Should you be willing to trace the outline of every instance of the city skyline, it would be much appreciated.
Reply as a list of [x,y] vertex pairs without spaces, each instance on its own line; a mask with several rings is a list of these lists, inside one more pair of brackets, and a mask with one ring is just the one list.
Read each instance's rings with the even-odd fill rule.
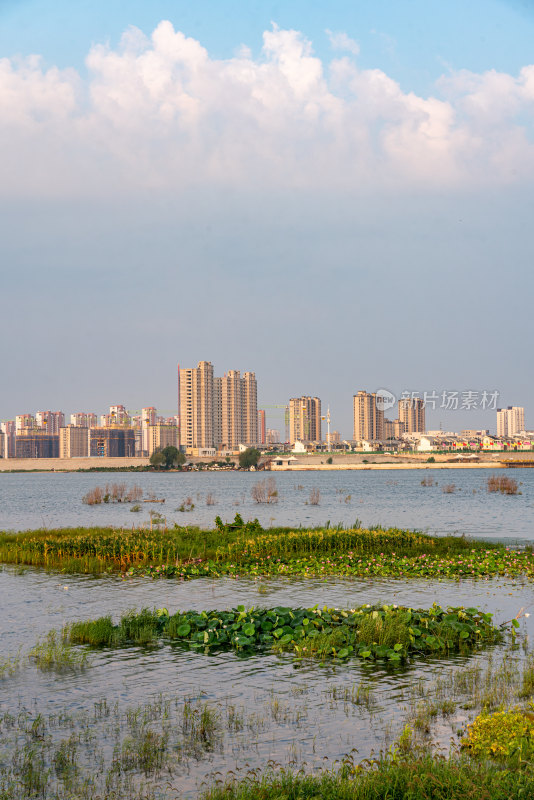
[[[91,410],[66,413],[62,410],[25,412],[0,421],[13,426],[13,431],[29,427],[57,434],[60,428],[68,426],[95,427],[126,424],[138,425],[143,431],[143,449],[147,449],[148,426],[176,424],[179,428],[183,411],[180,400],[181,390],[185,391],[186,382],[205,364],[209,372],[208,380],[212,406],[209,412],[213,428],[195,446],[209,446],[226,442],[231,449],[241,443],[263,443],[261,431],[278,430],[280,440],[312,442],[326,440],[321,434],[322,419],[321,398],[304,395],[262,408],[257,400],[257,384],[254,372],[244,372],[242,379],[240,371],[230,370],[221,378],[215,378],[213,364],[205,361],[198,364],[198,368],[178,369],[178,382],[184,385],[178,391],[178,401],[175,410],[146,406],[141,409],[132,409],[123,404],[109,406],[109,413],[99,414]],[[444,430],[463,431],[488,429],[493,436],[505,437],[531,428],[525,422],[525,406],[497,407],[498,394],[486,392],[424,392],[422,399],[415,393],[404,392],[398,397],[383,389],[370,393],[360,389],[352,397],[352,431],[344,435],[336,424],[331,427],[345,441],[398,438],[404,433]],[[486,412],[493,414],[493,423],[486,428],[474,425],[438,426],[426,423],[427,403],[432,411],[439,402],[451,405],[457,413],[484,403]],[[236,403],[242,403],[243,399],[239,392],[252,393],[253,406],[246,412],[248,423],[237,422],[236,414],[241,415],[243,411],[236,411]],[[188,436],[184,427],[182,444],[193,445]],[[277,426],[267,426],[267,420],[279,422]],[[287,440],[283,434],[284,428],[288,436]]]

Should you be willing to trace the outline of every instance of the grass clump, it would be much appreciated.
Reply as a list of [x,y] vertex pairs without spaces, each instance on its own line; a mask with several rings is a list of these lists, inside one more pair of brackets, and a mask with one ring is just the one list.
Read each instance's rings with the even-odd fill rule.
[[284,769],[262,773],[251,771],[243,775],[231,776],[227,781],[204,792],[200,800],[299,800],[390,800],[515,800],[534,796],[534,776],[531,772],[502,770],[491,764],[480,764],[466,760],[408,753],[404,756],[398,748],[394,754],[379,760],[370,760],[359,766],[348,760],[340,769],[326,770],[319,774],[309,775]]
[[497,475],[487,478],[487,492],[494,493],[500,492],[501,494],[516,495],[519,493],[519,486],[516,480],[503,475]]
[[56,631],[52,630],[30,650],[28,657],[38,668],[44,671],[56,670],[57,671],[66,671],[82,669],[87,665],[88,654],[77,649],[71,646],[65,635],[60,635]]
[[156,612],[144,609],[139,612],[129,611],[121,617],[119,624],[115,625],[109,615],[94,620],[75,622],[64,628],[64,635],[71,644],[86,644],[97,647],[115,647],[127,644],[147,645],[154,642],[161,630],[160,616]]

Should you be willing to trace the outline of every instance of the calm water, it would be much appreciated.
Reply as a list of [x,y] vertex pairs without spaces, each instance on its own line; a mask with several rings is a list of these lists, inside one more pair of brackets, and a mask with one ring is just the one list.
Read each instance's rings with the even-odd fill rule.
[[[28,663],[19,673],[0,682],[0,714],[28,710],[31,715],[89,711],[104,697],[124,710],[162,694],[179,698],[202,696],[222,710],[230,704],[265,722],[255,730],[227,731],[219,749],[177,766],[171,783],[192,798],[208,773],[218,770],[224,773],[246,762],[252,767],[264,766],[270,758],[280,763],[305,761],[310,768],[323,764],[323,758],[336,759],[356,748],[361,759],[378,750],[402,729],[408,693],[421,680],[431,682],[452,667],[459,668],[468,663],[486,663],[489,653],[417,662],[395,671],[354,661],[344,665],[320,667],[316,664],[297,667],[290,657],[267,656],[243,658],[232,652],[208,655],[165,644],[155,647],[92,652],[90,665],[82,675],[42,673]],[[348,607],[381,600],[425,608],[433,603],[476,605],[495,614],[496,622],[512,619],[521,607],[534,607],[534,587],[521,581],[439,582],[380,580],[371,582],[342,580],[310,581],[197,580],[188,583],[59,576],[32,569],[20,572],[7,568],[0,573],[0,635],[3,656],[28,648],[45,632],[72,620],[112,613],[116,617],[129,608],[166,606],[171,613],[178,609],[230,608],[242,602],[247,606],[311,606],[317,603]],[[332,700],[332,691],[361,683],[371,687],[377,702],[373,710]],[[461,710],[450,721],[438,723],[435,734],[446,746],[452,733],[466,717]],[[534,624],[523,618],[523,631],[534,635]]]
[[[189,696],[210,703],[225,720],[232,706],[245,720],[243,729],[226,729],[218,746],[178,763],[168,781],[187,797],[194,797],[206,776],[243,766],[264,767],[269,762],[305,764],[311,769],[357,749],[359,759],[390,744],[405,724],[409,697],[421,680],[428,686],[449,670],[488,662],[489,652],[418,662],[393,670],[355,660],[343,665],[298,665],[289,657],[263,655],[244,658],[236,653],[204,654],[161,642],[157,647],[93,651],[85,673],[42,673],[26,657],[18,673],[0,681],[0,714],[27,712],[33,720],[38,714],[93,713],[94,704],[104,699],[123,711],[161,695],[175,699],[176,714]],[[212,527],[215,515],[231,520],[238,511],[245,519],[257,517],[265,525],[353,524],[358,517],[364,525],[377,524],[451,532],[521,543],[533,542],[534,470],[516,470],[512,476],[522,482],[521,495],[508,497],[486,493],[487,470],[275,474],[279,503],[259,506],[252,501],[251,487],[265,476],[251,473],[149,474],[0,474],[0,529],[20,530],[38,527],[148,524],[150,507],[165,513],[168,522]],[[425,608],[433,603],[475,606],[494,613],[497,623],[513,618],[521,607],[534,610],[534,586],[523,581],[500,580],[448,582],[377,580],[200,580],[184,582],[59,575],[39,570],[6,568],[0,571],[0,656],[24,654],[50,629],[60,629],[68,621],[111,613],[116,618],[127,609],[165,606],[172,613],[178,609],[222,609],[237,606],[353,606],[381,601]],[[128,505],[85,506],[80,499],[90,488],[115,481],[140,487],[167,501],[158,506],[143,505],[140,514],[130,513]],[[371,709],[334,699],[332,693],[361,684],[371,688],[377,701]],[[470,713],[459,708],[452,718],[437,720],[432,738],[445,746]],[[534,636],[534,615],[522,619],[522,633]],[[190,496],[196,507],[188,514],[174,510]],[[312,507],[307,501],[313,488],[320,489],[320,504]],[[421,487],[422,477],[432,474],[438,486]],[[456,484],[454,493],[443,493],[442,484]],[[494,650],[495,659],[505,653],[501,645]],[[205,504],[208,493],[216,499],[213,506]],[[522,649],[514,657],[524,658]]]
[[[318,525],[326,523],[352,525],[357,518],[366,526],[374,524],[423,529],[440,533],[460,532],[479,537],[525,542],[534,542],[534,470],[518,469],[505,473],[521,482],[521,495],[505,496],[487,493],[486,486],[488,475],[500,474],[493,470],[359,471],[316,473],[272,473],[280,496],[276,504],[256,504],[251,497],[251,488],[265,476],[257,473],[227,472],[154,474],[150,473],[53,474],[0,474],[0,530],[23,530],[29,528],[96,525],[126,526],[148,524],[150,509],[161,511],[170,525],[174,523],[212,527],[216,514],[229,521],[238,512],[246,519],[258,518],[263,525]],[[127,504],[88,506],[81,503],[82,496],[95,486],[104,486],[108,481],[140,486],[146,494],[150,492],[167,501],[160,505],[142,504],[141,513],[131,513]],[[320,502],[318,506],[309,505],[310,491],[315,488],[320,489]],[[195,507],[190,513],[176,510],[189,496]],[[432,476],[438,483],[431,487],[420,486],[424,476]],[[441,490],[444,484],[455,484],[456,490],[449,495]],[[216,505],[206,505],[206,498],[211,493]]]

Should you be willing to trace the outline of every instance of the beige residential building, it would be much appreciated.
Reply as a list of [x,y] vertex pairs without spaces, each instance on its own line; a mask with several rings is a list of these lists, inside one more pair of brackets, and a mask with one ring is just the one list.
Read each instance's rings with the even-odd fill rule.
[[97,427],[98,423],[97,415],[95,413],[87,412],[78,412],[70,415],[70,424],[79,427],[86,428]]
[[213,366],[211,362],[203,361],[195,368],[178,369],[180,428],[180,444],[185,446],[188,452],[193,448],[212,448],[214,444],[214,383]]
[[50,411],[38,411],[35,416],[36,427],[44,430],[48,433],[55,435],[58,435],[61,428],[65,427],[65,416],[63,412],[59,411],[54,412]]
[[384,438],[384,410],[377,408],[376,393],[369,393],[360,389],[353,397],[354,424],[353,431],[353,439],[356,441],[369,441],[380,440]]
[[215,430],[214,437],[214,445],[232,450],[236,449],[243,441],[242,423],[243,419],[243,407],[242,386],[240,372],[235,370],[231,370],[222,377],[214,379],[214,426]]
[[88,457],[89,453],[89,432],[88,428],[74,425],[67,425],[69,426],[60,428],[59,433],[59,458],[77,458]]
[[150,436],[149,431],[150,427],[158,424],[156,408],[154,407],[143,408],[138,422],[141,432],[139,439],[140,449],[143,453],[151,454],[149,440]]
[[231,370],[222,377],[214,377],[212,363],[201,361],[196,369],[179,369],[180,442],[190,453],[194,447],[203,449],[223,446],[231,450],[236,450],[240,444],[248,446],[256,445],[258,441],[257,387],[255,373],[246,371],[241,377],[240,371]]
[[426,429],[425,410],[424,401],[420,398],[409,398],[400,398],[398,405],[399,421],[404,423],[404,432],[409,433],[417,432],[424,433]]
[[256,377],[254,372],[245,372],[242,377],[242,444],[249,446],[254,446],[258,444],[260,438],[258,428],[257,389],[257,384]]
[[28,428],[35,428],[35,417],[31,414],[23,414],[21,415],[17,415],[15,419],[16,431],[18,432],[21,430]]
[[524,407],[514,407],[510,406],[505,409],[497,409],[497,435],[500,439],[501,437],[514,436],[525,429]]
[[402,423],[399,419],[391,420],[384,418],[383,423],[383,436],[384,440],[396,439],[400,439],[405,431],[405,426],[403,421]]
[[178,426],[161,424],[148,425],[148,435],[147,439],[148,443],[148,455],[150,456],[155,452],[163,449],[168,446],[178,447]]
[[305,443],[315,442],[320,444],[321,440],[321,402],[319,398],[308,396],[303,396],[296,398],[291,398],[289,402],[289,443],[293,444],[298,441]]

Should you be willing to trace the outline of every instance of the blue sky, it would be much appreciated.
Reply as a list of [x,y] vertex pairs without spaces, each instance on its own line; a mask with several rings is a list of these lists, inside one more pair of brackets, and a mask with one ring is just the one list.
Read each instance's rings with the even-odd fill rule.
[[291,28],[304,32],[313,42],[315,53],[327,59],[332,52],[326,31],[343,32],[359,43],[361,67],[384,69],[406,88],[426,93],[433,81],[449,68],[481,71],[492,69],[514,72],[531,60],[534,29],[534,0],[399,0],[358,0],[351,2],[347,0],[291,0],[272,2],[216,0],[200,0],[194,3],[184,0],[146,2],[142,0],[78,0],[74,3],[63,0],[1,0],[0,52],[6,56],[40,53],[49,64],[82,68],[87,51],[95,43],[108,42],[115,47],[126,27],[133,25],[148,33],[163,19],[168,19],[179,29],[202,42],[214,58],[227,58],[243,43],[256,53],[260,50],[262,33],[274,22],[282,28]]
[[[11,2],[0,2],[0,208],[3,362],[0,419],[40,408],[103,411],[109,404],[154,405],[171,413],[175,402],[175,367],[212,359],[218,375],[231,368],[256,370],[261,403],[280,403],[297,394],[318,394],[331,407],[334,427],[351,435],[351,396],[358,388],[403,391],[500,391],[502,404],[525,405],[528,426],[534,427],[534,381],[530,371],[533,297],[531,202],[534,174],[534,2],[489,2],[248,2]],[[429,428],[495,427],[495,413],[480,411],[430,413]]]

